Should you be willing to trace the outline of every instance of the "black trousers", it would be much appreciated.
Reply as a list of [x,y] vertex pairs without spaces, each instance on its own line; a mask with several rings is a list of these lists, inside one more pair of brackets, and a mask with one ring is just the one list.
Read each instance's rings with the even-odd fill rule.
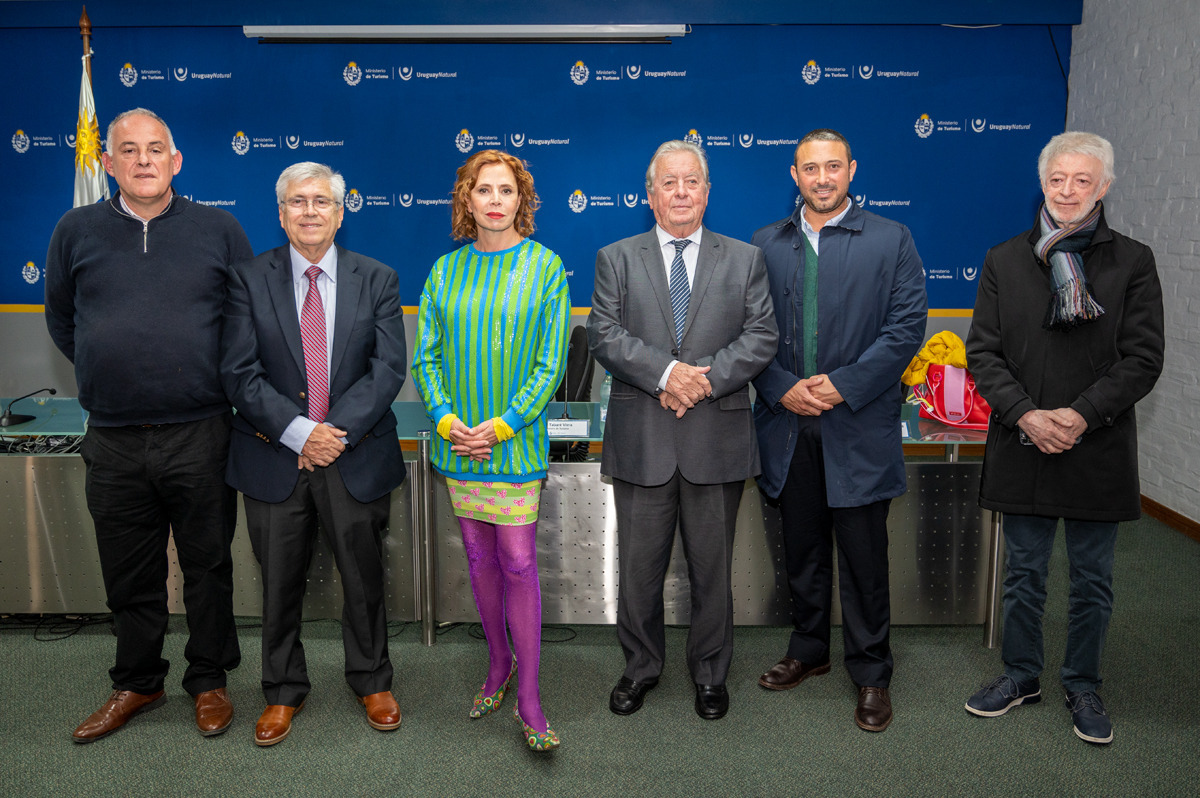
[[890,610],[887,518],[891,500],[883,500],[859,507],[837,508],[828,507],[819,417],[801,416],[797,443],[780,499],[786,567],[793,607],[793,629],[787,655],[806,663],[821,663],[829,661],[833,542],[836,535],[845,665],[856,685],[888,687],[894,665],[889,645]]
[[161,656],[168,620],[166,579],[168,574],[167,543],[172,531],[184,580],[183,597],[189,631],[183,687],[193,695],[226,685],[226,672],[239,665],[240,655],[232,609],[232,564],[230,548],[236,524],[236,493],[223,482],[230,434],[229,413],[194,422],[149,426],[89,427],[80,450],[86,465],[86,498],[95,528],[108,605],[113,614],[117,637],[116,661],[110,673],[114,688],[148,694],[162,689],[170,663]]
[[694,682],[702,684],[725,684],[732,656],[733,638],[731,571],[735,527],[744,481],[701,486],[687,481],[676,471],[674,477],[663,486],[647,487],[613,479],[614,497],[617,518],[619,570],[617,632],[628,663],[623,675],[635,681],[656,681],[664,667],[665,645],[663,588],[678,523],[686,559],[690,588],[690,625],[687,642],[687,663]]
[[342,630],[346,680],[359,697],[391,689],[393,669],[388,656],[382,536],[387,531],[390,509],[390,494],[368,503],[357,502],[347,491],[335,463],[327,467],[300,471],[296,488],[287,500],[275,504],[244,497],[249,533],[254,552],[262,568],[263,590],[262,685],[268,705],[299,706],[311,688],[300,633],[303,599],[319,522],[333,553],[343,588]]

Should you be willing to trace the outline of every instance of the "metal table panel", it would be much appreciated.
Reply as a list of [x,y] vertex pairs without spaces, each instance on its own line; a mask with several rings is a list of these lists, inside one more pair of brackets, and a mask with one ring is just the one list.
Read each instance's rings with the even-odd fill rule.
[[[84,465],[79,455],[0,456],[0,507],[7,508],[0,520],[0,613],[107,613],[94,530],[84,494]],[[413,620],[417,618],[413,563],[412,479],[392,494],[390,527],[384,541],[386,606],[390,620]],[[341,617],[341,584],[329,546],[319,532],[308,576],[304,613],[305,618]],[[260,616],[262,607],[260,570],[252,551],[241,511],[232,549],[234,568],[234,610],[237,615]],[[183,581],[173,543],[168,544],[169,573],[167,582],[169,611],[183,613],[182,591]]]

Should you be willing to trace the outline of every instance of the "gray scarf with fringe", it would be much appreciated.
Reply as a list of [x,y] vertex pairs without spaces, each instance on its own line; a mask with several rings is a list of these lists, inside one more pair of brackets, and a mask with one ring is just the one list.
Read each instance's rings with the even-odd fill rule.
[[1088,215],[1077,225],[1069,229],[1058,227],[1043,203],[1039,211],[1039,227],[1040,237],[1034,248],[1036,256],[1050,266],[1053,292],[1043,325],[1044,329],[1065,331],[1095,320],[1104,314],[1105,310],[1093,297],[1083,271],[1082,252],[1090,243],[1101,216],[1102,204],[1098,202]]

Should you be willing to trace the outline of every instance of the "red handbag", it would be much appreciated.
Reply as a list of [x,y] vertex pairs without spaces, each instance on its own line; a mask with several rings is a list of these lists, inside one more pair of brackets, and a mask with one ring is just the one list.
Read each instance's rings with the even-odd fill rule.
[[912,394],[919,402],[919,417],[934,420],[947,425],[970,429],[985,430],[992,410],[986,400],[978,393],[973,376],[965,369],[943,364],[930,364],[927,369],[925,383],[913,385]]

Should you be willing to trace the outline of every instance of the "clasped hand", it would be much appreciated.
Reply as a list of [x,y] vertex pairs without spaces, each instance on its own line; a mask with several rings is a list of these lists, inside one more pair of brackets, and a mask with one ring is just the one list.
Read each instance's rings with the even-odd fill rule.
[[469,428],[459,419],[455,419],[450,426],[449,437],[452,451],[457,455],[467,457],[474,461],[486,461],[491,459],[491,449],[499,443],[492,418],[473,427]]
[[315,466],[325,467],[333,463],[346,448],[340,439],[346,436],[347,432],[325,424],[316,424],[302,448],[298,460],[298,467],[312,472]]
[[797,382],[780,400],[785,409],[798,415],[819,416],[844,400],[826,374],[819,374]]
[[1048,454],[1057,454],[1071,449],[1087,430],[1087,422],[1078,412],[1071,408],[1061,408],[1053,410],[1030,410],[1018,420],[1018,425],[1029,440],[1042,452]]
[[661,407],[675,412],[676,417],[680,418],[690,409],[704,399],[712,396],[712,386],[705,375],[710,371],[710,366],[698,367],[679,362],[674,365],[669,373],[665,388],[659,395]]

